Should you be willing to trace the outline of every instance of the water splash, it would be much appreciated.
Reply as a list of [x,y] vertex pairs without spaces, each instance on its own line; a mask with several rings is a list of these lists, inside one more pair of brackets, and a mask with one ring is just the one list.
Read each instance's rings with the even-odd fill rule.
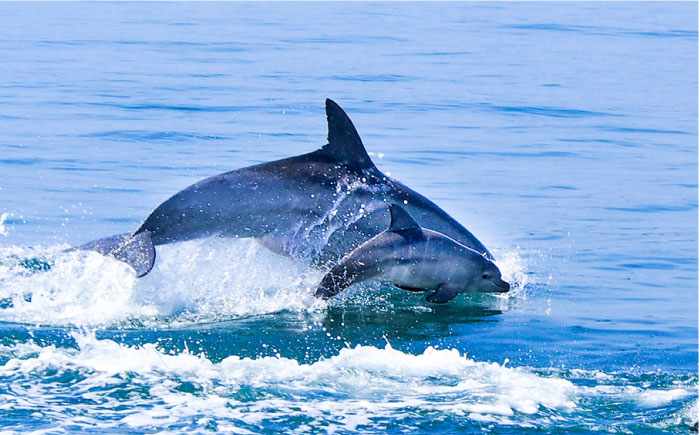
[[523,259],[520,247],[514,249],[502,251],[498,253],[497,265],[501,271],[503,279],[511,284],[511,291],[506,295],[513,297],[525,296],[526,287],[532,282],[532,277],[527,272],[527,262]]
[[[505,364],[478,362],[455,350],[440,350],[430,347],[415,355],[404,353],[391,347],[358,346],[341,350],[336,355],[307,364],[281,357],[243,358],[233,355],[217,363],[186,351],[176,354],[163,353],[156,343],[129,346],[83,333],[72,333],[78,349],[24,343],[0,347],[0,381],[12,388],[0,390],[0,402],[16,411],[20,410],[31,419],[51,418],[60,427],[88,427],[97,423],[106,430],[156,428],[167,433],[185,430],[255,433],[278,424],[298,434],[316,430],[350,432],[375,427],[378,421],[386,420],[400,428],[409,429],[418,422],[430,422],[445,430],[479,426],[485,422],[524,428],[580,425],[578,412],[615,414],[620,406],[636,406],[642,396],[664,397],[665,403],[678,402],[697,392],[688,382],[654,387],[629,387],[605,384],[616,379],[611,376],[583,376],[600,383],[594,386],[583,386],[563,377],[566,373],[541,374],[524,367],[509,367]],[[47,387],[52,393],[48,402]]]
[[[123,324],[180,326],[186,324],[223,321],[238,317],[284,311],[321,311],[328,304],[312,296],[323,273],[300,262],[272,253],[252,239],[233,239],[207,238],[158,246],[158,262],[150,273],[139,280],[126,264],[90,251],[61,252],[66,246],[57,246],[47,249],[12,246],[0,249],[0,320],[19,323],[58,325],[102,326]],[[524,262],[516,250],[501,254],[504,276],[517,284],[510,297],[520,297],[528,281]],[[375,305],[387,302],[386,291],[379,283],[369,283],[347,292],[351,301]],[[36,265],[28,269],[27,258],[36,259]],[[428,303],[413,298],[410,303]],[[398,302],[408,299],[402,294]]]
[[1,214],[0,215],[0,235],[7,236],[9,233],[9,228],[5,226],[5,223],[10,215],[9,213],[5,212]]
[[[281,310],[313,310],[324,305],[311,294],[321,273],[284,257],[271,253],[251,239],[233,240],[211,238],[159,246],[158,261],[152,272],[144,278],[137,279],[132,269],[126,264],[90,251],[59,252],[66,246],[59,246],[46,250],[15,247],[3,248],[0,254],[0,320],[31,324],[101,326],[135,321],[147,324],[209,322],[245,315],[277,312]],[[22,258],[47,258],[52,263],[50,270],[34,274],[22,265]]]

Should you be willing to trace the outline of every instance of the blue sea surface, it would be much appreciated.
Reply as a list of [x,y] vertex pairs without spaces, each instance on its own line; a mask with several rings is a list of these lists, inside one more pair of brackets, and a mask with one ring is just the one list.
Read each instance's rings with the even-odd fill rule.
[[[498,3],[1,3],[0,12],[0,433],[67,433],[690,433],[698,418],[698,3]],[[445,306],[430,305],[423,296],[368,282],[327,303],[311,296],[323,272],[270,252],[252,240],[203,239],[160,246],[154,272],[139,280],[128,266],[95,253],[57,254],[63,249],[101,237],[135,230],[157,205],[190,184],[225,171],[313,151],[326,143],[325,97],[334,99],[349,113],[377,167],[431,199],[473,232],[492,252],[513,289],[506,297],[462,295]],[[30,259],[54,257],[50,271]]]

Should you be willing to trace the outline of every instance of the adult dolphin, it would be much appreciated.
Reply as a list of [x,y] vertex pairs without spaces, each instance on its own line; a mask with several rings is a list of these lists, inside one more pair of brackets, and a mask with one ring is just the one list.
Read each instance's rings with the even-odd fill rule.
[[391,204],[389,208],[391,222],[386,230],[370,239],[348,254],[326,274],[317,288],[316,296],[327,299],[341,292],[353,284],[373,278],[377,278],[404,290],[431,292],[426,298],[430,303],[446,303],[461,293],[488,292],[504,293],[510,291],[510,285],[501,278],[501,273],[497,266],[478,252],[465,246],[438,232],[422,228],[407,212],[397,205]]
[[422,227],[433,229],[490,258],[491,254],[477,238],[433,202],[399,182],[385,175],[374,165],[349,117],[335,102],[327,98],[328,143],[314,152],[232,171],[205,179],[179,192],[157,207],[136,232],[105,238],[74,248],[94,250],[127,263],[142,277],[152,269],[155,259],[155,245],[212,236],[243,238],[253,236],[273,251],[321,265],[332,265],[349,252],[386,228],[390,221],[386,204],[401,203]]

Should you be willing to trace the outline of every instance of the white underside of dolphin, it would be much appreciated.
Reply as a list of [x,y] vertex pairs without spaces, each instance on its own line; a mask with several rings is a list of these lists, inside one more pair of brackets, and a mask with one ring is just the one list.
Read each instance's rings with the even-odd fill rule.
[[390,220],[386,204],[401,203],[422,227],[433,229],[490,258],[490,253],[468,230],[428,199],[379,171],[371,160],[354,126],[344,111],[333,101],[325,100],[328,123],[328,144],[314,152],[232,171],[205,179],[179,192],[158,206],[134,233],[104,238],[73,249],[94,250],[132,265],[139,277],[147,274],[154,265],[157,245],[210,236],[231,237],[254,237],[273,251],[319,265],[334,265],[345,255],[386,228]]

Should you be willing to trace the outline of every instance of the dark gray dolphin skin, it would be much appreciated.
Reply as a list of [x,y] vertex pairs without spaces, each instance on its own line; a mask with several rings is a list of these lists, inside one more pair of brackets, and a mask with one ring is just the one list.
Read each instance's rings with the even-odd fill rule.
[[339,293],[351,285],[368,279],[375,278],[388,282],[401,289],[412,291],[433,291],[425,298],[431,303],[446,303],[462,292],[508,292],[511,286],[502,279],[500,271],[496,265],[482,254],[438,232],[422,228],[407,212],[397,205],[389,205],[391,220],[389,228],[367,241],[347,255],[325,275],[316,291],[316,296],[327,299]]
[[349,117],[335,102],[327,98],[328,143],[314,152],[232,171],[205,179],[179,192],[157,207],[136,232],[98,240],[73,249],[94,250],[130,264],[140,277],[147,274],[153,266],[155,259],[155,246],[209,236],[236,237],[254,237],[273,251],[296,258],[306,259],[311,264],[322,266],[332,265],[349,252],[384,229],[389,223],[387,203],[402,203],[422,226],[440,232],[490,258],[491,254],[469,231],[431,201],[397,181],[386,176],[375,167]]

